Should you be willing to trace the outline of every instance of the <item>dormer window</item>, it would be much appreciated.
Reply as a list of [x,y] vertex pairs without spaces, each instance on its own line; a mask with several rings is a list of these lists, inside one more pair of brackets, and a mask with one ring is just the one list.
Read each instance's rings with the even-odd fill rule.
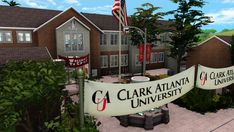
[[12,43],[12,32],[11,31],[7,31],[3,30],[5,31],[0,31],[0,43]]
[[32,41],[32,36],[30,31],[19,31],[15,32],[17,33],[17,42],[20,43],[31,43]]

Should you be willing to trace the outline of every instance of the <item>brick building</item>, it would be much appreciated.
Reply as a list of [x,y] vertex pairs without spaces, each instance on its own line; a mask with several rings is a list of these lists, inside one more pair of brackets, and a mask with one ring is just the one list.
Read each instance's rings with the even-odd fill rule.
[[230,50],[231,42],[231,36],[213,36],[195,47],[191,49],[190,53],[189,51],[186,60],[186,67],[188,68],[194,65],[200,64],[207,67],[216,68],[223,68],[228,67],[232,65],[231,60],[231,54]]
[[[18,7],[0,6],[0,49],[21,48],[28,48],[28,50],[33,47],[42,47],[47,49],[54,60],[60,55],[65,56],[83,56],[89,54],[90,56],[90,63],[88,67],[91,75],[105,75],[118,73],[118,22],[112,15],[108,15],[81,13],[72,8],[70,8],[64,11],[41,9]],[[130,35],[122,35],[122,57],[121,55],[122,62],[122,72],[140,72],[141,66],[137,58],[138,54],[136,46],[131,46]],[[151,60],[147,65],[146,69],[152,69],[165,67],[165,61],[166,57],[165,55],[166,47],[169,37],[169,33],[164,33],[157,36],[159,41],[155,42],[156,46],[152,49],[151,56]],[[161,20],[159,22],[161,27],[168,27],[168,22]],[[37,55],[37,52],[33,53]]]

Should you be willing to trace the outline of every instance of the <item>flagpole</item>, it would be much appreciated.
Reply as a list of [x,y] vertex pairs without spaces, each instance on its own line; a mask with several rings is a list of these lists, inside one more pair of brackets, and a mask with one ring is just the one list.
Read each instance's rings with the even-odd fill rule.
[[[118,77],[120,81],[121,78],[121,21],[120,19],[119,22],[119,76]],[[121,19],[121,14],[122,16],[121,9],[122,11],[121,6],[121,2],[120,0],[120,4],[119,13],[120,17],[119,18]]]

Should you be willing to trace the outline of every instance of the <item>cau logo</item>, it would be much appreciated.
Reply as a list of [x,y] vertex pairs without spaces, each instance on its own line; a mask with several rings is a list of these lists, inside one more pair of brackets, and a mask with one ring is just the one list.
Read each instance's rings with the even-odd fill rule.
[[111,103],[110,100],[109,96],[109,92],[108,91],[104,93],[103,91],[99,90],[93,93],[95,94],[92,95],[92,99],[93,103],[94,103],[98,106],[96,106],[97,111],[98,111],[100,112],[105,110],[107,105],[107,103]]
[[200,77],[201,84],[202,86],[206,84],[205,83],[207,82],[207,73],[205,72],[201,72]]

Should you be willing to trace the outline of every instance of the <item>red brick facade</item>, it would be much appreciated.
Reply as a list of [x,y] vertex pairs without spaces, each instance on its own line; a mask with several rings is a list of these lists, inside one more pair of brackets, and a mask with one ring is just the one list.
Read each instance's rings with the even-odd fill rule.
[[191,50],[188,54],[187,58],[186,67],[188,68],[194,65],[201,64],[201,65],[213,68],[222,68],[231,66],[231,62],[230,47],[228,44],[223,41],[222,41],[216,37],[214,37],[196,47],[191,49]]

